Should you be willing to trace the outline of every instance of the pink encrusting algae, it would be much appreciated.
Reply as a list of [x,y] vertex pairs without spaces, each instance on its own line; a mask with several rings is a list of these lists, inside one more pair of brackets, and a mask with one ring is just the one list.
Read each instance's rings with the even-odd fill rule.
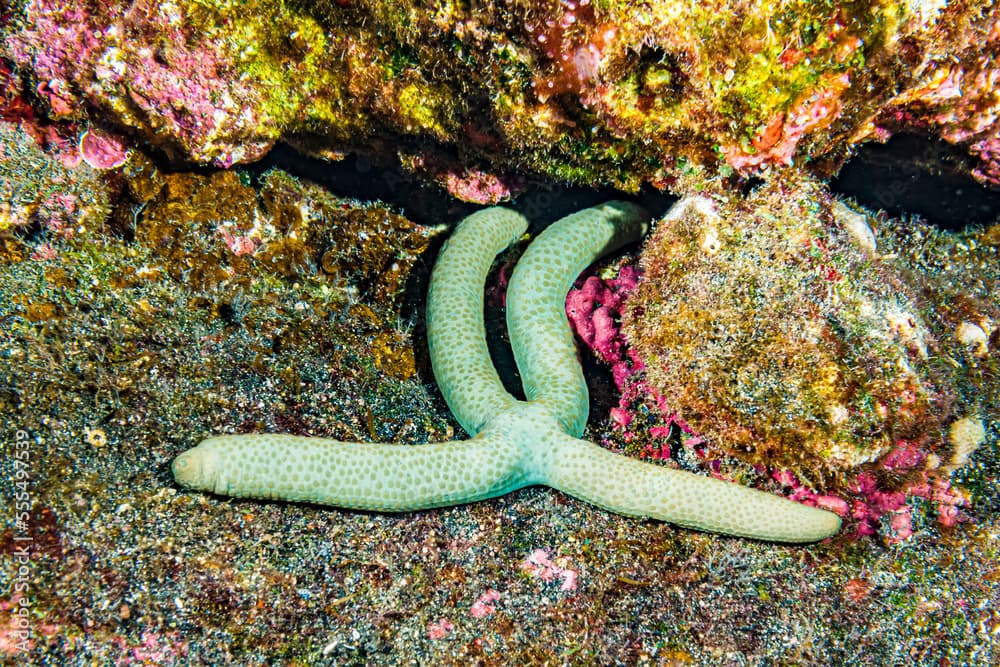
[[[197,31],[203,27],[185,20],[178,7],[139,4],[128,11],[87,2],[70,5],[52,0],[30,0],[24,10],[31,19],[31,31],[10,36],[6,44],[9,55],[17,62],[31,67],[39,82],[36,91],[46,102],[53,117],[78,119],[87,115],[89,108],[114,105],[122,123],[140,131],[155,132],[171,137],[188,157],[222,166],[258,158],[270,147],[273,139],[254,134],[260,119],[252,114],[261,104],[256,85],[232,76],[236,63],[222,47],[224,40],[213,41]],[[158,45],[137,42],[135,35],[158,35]]]
[[128,159],[130,152],[126,140],[120,136],[94,128],[90,128],[81,134],[78,144],[80,155],[87,164],[96,169],[112,169],[122,166]]
[[162,635],[152,631],[146,631],[141,634],[139,643],[133,643],[124,637],[116,637],[112,641],[120,649],[121,654],[116,661],[116,665],[123,667],[138,665],[181,665],[186,661],[188,654],[188,643],[183,640],[180,632],[176,631]]
[[922,131],[932,133],[951,143],[964,147],[979,161],[970,173],[978,180],[994,187],[1000,186],[1000,117],[1000,66],[994,54],[1000,49],[1000,15],[995,10],[982,14],[982,21],[966,30],[956,30],[957,26],[947,26],[953,44],[948,58],[927,61],[921,68],[914,84],[894,97],[862,138],[869,135],[884,141],[892,131]]
[[850,86],[850,77],[847,73],[828,77],[828,82],[817,91],[798,101],[788,111],[778,112],[752,140],[750,148],[735,144],[725,144],[720,148],[729,165],[741,171],[751,172],[762,166],[789,165],[793,163],[798,143],[805,135],[829,125],[839,116],[842,108],[840,97]]
[[466,202],[487,205],[492,205],[509,200],[515,195],[520,188],[516,179],[504,179],[494,174],[477,170],[465,170],[460,173],[450,172],[445,173],[441,179],[448,192],[457,199]]
[[453,623],[446,618],[441,618],[436,621],[429,623],[427,627],[427,635],[430,640],[440,640],[445,638],[454,631],[455,627]]
[[[613,377],[618,390],[624,392],[626,379],[630,376],[638,361],[630,356],[620,325],[623,303],[639,282],[639,273],[635,266],[625,265],[620,270],[617,277],[605,279],[595,275],[589,276],[571,290],[567,297],[567,315],[575,334],[605,362],[611,365]],[[625,415],[619,412],[619,419],[625,419]]]
[[[63,138],[53,125],[37,125],[27,122],[16,124],[0,121],[0,232],[10,229],[26,228],[34,224],[57,236],[70,238],[83,229],[101,224],[109,212],[109,202],[114,185],[102,179],[99,172],[81,161],[76,144]],[[51,256],[50,252],[39,249],[38,256]],[[42,137],[47,151],[38,144]]]
[[539,548],[532,551],[521,564],[521,569],[531,577],[546,583],[552,583],[558,581],[560,590],[565,591],[574,591],[577,586],[578,572],[568,567],[570,563],[569,559],[563,555],[552,561],[547,550]]
[[486,589],[477,599],[470,608],[469,612],[472,617],[479,619],[484,618],[496,612],[496,608],[495,603],[501,599],[500,593],[493,589]]
[[0,655],[12,656],[27,653],[34,647],[35,643],[32,637],[32,622],[29,601],[22,593],[15,593],[6,599],[0,599]]

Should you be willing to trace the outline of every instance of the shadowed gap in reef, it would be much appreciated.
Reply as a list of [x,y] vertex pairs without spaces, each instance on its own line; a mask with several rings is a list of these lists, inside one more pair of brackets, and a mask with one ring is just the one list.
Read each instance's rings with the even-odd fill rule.
[[854,157],[845,164],[829,185],[834,193],[852,197],[862,205],[873,210],[883,210],[893,217],[916,215],[943,229],[957,230],[970,226],[995,223],[1000,215],[1000,189],[994,189],[977,182],[966,174],[976,163],[963,150],[940,140],[929,139],[909,134],[893,136],[886,144],[870,143],[862,146]]

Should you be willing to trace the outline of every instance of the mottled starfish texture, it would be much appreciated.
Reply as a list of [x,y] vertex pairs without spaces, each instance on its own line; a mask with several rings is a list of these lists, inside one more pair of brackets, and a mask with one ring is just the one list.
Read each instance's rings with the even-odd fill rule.
[[516,363],[522,375],[526,401],[517,400],[504,389],[488,354],[483,315],[483,291],[486,275],[495,256],[525,232],[528,223],[519,213],[503,208],[486,209],[469,216],[457,228],[441,252],[431,278],[427,308],[427,327],[431,361],[437,382],[456,419],[471,436],[469,440],[420,445],[342,442],[328,439],[275,434],[228,435],[209,438],[175,458],[172,467],[176,481],[184,487],[230,496],[298,501],[381,512],[408,511],[477,501],[498,496],[529,485],[546,485],[618,514],[653,518],[700,530],[782,542],[812,542],[837,533],[841,521],[835,514],[731,483],[632,459],[580,439],[587,421],[589,397],[565,311],[565,296],[579,272],[600,256],[644,235],[647,217],[639,206],[613,201],[563,218],[541,233],[525,252],[512,275],[507,296],[507,322]]

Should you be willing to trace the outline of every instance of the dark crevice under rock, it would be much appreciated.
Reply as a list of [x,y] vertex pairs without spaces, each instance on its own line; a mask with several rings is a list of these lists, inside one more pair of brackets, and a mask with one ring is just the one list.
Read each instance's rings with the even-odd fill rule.
[[900,134],[884,144],[871,143],[864,145],[829,184],[833,193],[851,196],[865,207],[884,211],[893,217],[916,214],[942,229],[957,230],[970,226],[994,223],[1000,216],[1000,190],[992,189],[975,181],[966,175],[974,161],[962,150],[940,140],[932,140],[910,134]]

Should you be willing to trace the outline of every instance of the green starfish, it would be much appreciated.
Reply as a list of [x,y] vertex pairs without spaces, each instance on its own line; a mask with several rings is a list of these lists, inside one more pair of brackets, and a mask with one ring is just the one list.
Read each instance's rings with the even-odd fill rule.
[[209,438],[178,456],[171,465],[176,481],[184,487],[230,496],[287,500],[384,512],[406,511],[471,502],[498,496],[529,485],[546,485],[616,513],[654,518],[701,530],[782,542],[811,542],[836,534],[841,524],[838,515],[731,483],[632,459],[580,439],[587,420],[590,400],[565,312],[565,297],[576,276],[597,258],[645,234],[647,215],[639,207],[623,202],[611,202],[568,216],[549,227],[528,247],[512,275],[507,295],[507,321],[515,360],[522,373],[526,401],[517,400],[504,389],[488,354],[483,319],[483,285],[493,258],[526,231],[527,222],[520,214],[505,208],[489,208],[465,218],[441,251],[430,282],[427,310],[428,341],[435,378],[453,414],[470,436],[469,440],[413,446],[376,443],[348,443],[327,439],[275,434],[228,435]]

